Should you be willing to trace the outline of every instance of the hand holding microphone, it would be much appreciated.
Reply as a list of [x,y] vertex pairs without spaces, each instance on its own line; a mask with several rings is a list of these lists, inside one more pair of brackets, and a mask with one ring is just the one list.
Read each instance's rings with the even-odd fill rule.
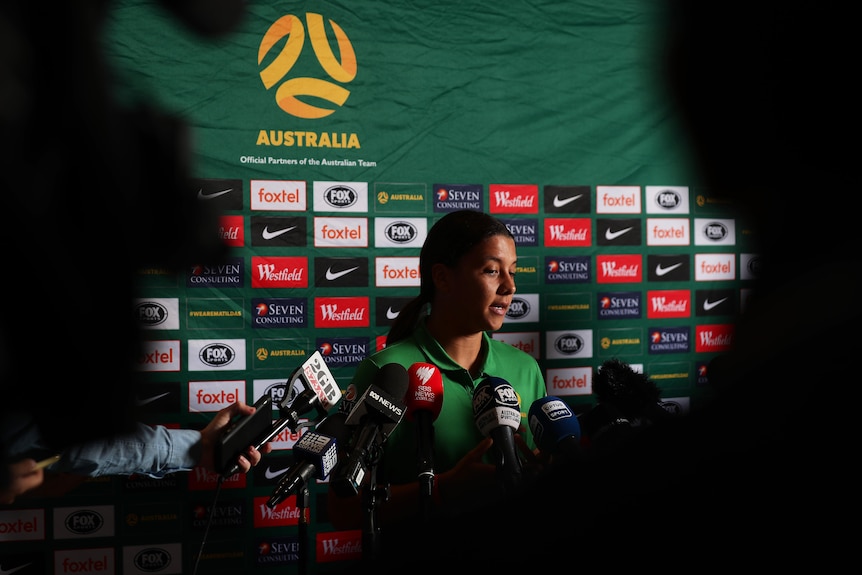
[[216,445],[216,469],[225,479],[240,471],[237,458],[250,444],[259,449],[273,439],[286,428],[296,431],[301,416],[313,410],[322,418],[341,398],[341,392],[319,351],[315,351],[304,363],[293,372],[288,380],[288,395],[279,405],[281,416],[274,424],[272,418],[272,403],[270,397],[263,397],[258,400],[255,413],[245,417],[230,425]]
[[521,425],[520,404],[517,394],[510,384],[501,378],[491,376],[481,383],[475,389],[472,402],[475,423],[483,435],[493,438],[492,452],[494,456],[498,476],[506,490],[516,489],[521,485],[523,478],[522,466],[516,448],[514,434]]

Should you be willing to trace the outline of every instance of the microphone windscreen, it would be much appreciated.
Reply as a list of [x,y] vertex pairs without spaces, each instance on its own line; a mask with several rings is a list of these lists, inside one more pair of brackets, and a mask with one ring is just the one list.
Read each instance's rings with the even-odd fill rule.
[[442,376],[438,367],[430,363],[416,362],[408,369],[409,385],[405,399],[407,409],[406,416],[408,420],[413,421],[416,411],[423,411],[429,414],[432,421],[436,419],[440,412],[443,401],[443,385]]
[[391,363],[381,367],[379,374],[379,386],[381,390],[387,393],[400,402],[403,402],[409,387],[409,377],[407,371],[401,364]]
[[479,384],[474,391],[472,404],[475,422],[480,431],[487,437],[494,429],[505,426],[517,430],[520,426],[520,401],[514,389],[508,382],[501,378],[491,376]]
[[581,431],[579,420],[566,402],[555,396],[546,396],[533,402],[528,411],[528,418],[529,426],[537,446],[542,452],[553,452],[557,450],[561,441],[572,438],[576,441],[580,441]]

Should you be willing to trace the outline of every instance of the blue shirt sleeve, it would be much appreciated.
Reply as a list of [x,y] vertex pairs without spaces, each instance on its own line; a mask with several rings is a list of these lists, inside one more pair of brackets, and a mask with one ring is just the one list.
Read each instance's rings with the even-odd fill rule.
[[107,475],[129,475],[138,474],[159,478],[171,473],[191,470],[199,461],[201,453],[201,435],[199,431],[187,429],[170,429],[160,425],[152,426],[138,423],[134,432],[101,440],[95,440],[71,447],[63,452],[59,461],[47,468],[53,472],[64,472],[96,477]]

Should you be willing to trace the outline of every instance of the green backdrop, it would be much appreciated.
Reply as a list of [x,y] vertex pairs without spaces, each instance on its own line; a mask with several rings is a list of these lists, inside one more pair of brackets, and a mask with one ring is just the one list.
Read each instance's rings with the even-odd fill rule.
[[[224,267],[197,266],[178,276],[156,267],[141,270],[140,318],[149,338],[140,364],[148,379],[137,396],[158,400],[141,407],[145,421],[198,428],[233,398],[251,402],[266,393],[283,398],[285,380],[310,352],[321,350],[346,396],[355,363],[378,347],[391,321],[386,314],[418,291],[413,272],[424,232],[446,211],[465,205],[502,217],[519,238],[518,298],[499,337],[532,353],[548,375],[549,391],[581,410],[591,406],[590,378],[605,359],[616,356],[649,373],[660,386],[667,408],[684,413],[709,400],[708,361],[732,344],[733,327],[759,269],[753,231],[721,192],[700,187],[661,77],[662,4],[630,0],[481,3],[446,0],[431,2],[253,2],[235,32],[215,40],[195,36],[152,2],[122,0],[112,13],[106,45],[116,69],[119,95],[130,105],[143,102],[180,116],[190,126],[194,189],[220,210],[223,237],[232,252]],[[215,479],[200,470],[158,481],[139,477],[93,479],[61,499],[19,503],[4,520],[42,518],[41,532],[0,534],[3,555],[31,558],[33,572],[67,572],[69,564],[90,565],[95,573],[190,573],[212,508],[216,506],[199,573],[299,572],[301,559],[318,572],[360,559],[359,534],[332,532],[322,504],[326,483],[309,484],[307,540],[300,529],[296,497],[269,511],[264,504],[277,481],[268,472],[289,466],[298,432],[280,435],[275,449],[252,474],[226,481],[216,500]],[[84,513],[94,522],[90,531],[70,528],[69,518]]]

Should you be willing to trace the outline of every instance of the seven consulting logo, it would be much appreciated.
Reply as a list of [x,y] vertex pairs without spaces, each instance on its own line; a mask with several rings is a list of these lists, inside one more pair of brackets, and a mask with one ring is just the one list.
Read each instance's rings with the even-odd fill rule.
[[[275,89],[275,99],[278,106],[289,115],[305,119],[318,119],[328,116],[345,104],[351,92],[343,86],[355,80],[358,68],[355,52],[349,37],[333,19],[328,21],[337,44],[340,60],[336,56],[331,46],[323,16],[316,13],[305,13],[305,25],[298,16],[291,14],[283,16],[274,22],[263,36],[258,49],[258,65],[263,66],[260,71],[260,77],[267,90]],[[305,55],[313,56],[328,78],[290,76]],[[304,96],[327,102],[332,106],[310,104],[299,98]],[[281,46],[280,50],[273,55],[276,46]]]

